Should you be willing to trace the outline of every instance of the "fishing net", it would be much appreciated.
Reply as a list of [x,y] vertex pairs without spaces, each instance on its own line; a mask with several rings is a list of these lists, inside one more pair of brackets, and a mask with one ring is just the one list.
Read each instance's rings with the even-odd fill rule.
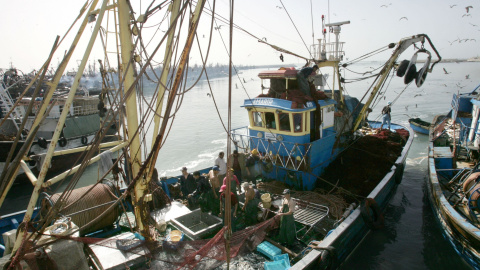
[[[339,159],[338,158],[327,167],[322,177],[337,186],[345,189],[356,195],[365,197],[376,187],[379,181],[390,171],[396,160],[400,155],[407,140],[409,132],[404,129],[399,129],[394,132],[385,129],[376,134],[364,136],[359,139],[342,153]],[[329,188],[329,186],[319,186],[322,188]],[[350,197],[348,203],[354,202]]]

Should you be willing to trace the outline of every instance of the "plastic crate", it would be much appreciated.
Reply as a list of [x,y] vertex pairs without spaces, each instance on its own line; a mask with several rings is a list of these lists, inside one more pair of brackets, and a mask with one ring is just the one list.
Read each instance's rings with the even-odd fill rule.
[[273,260],[276,261],[284,260],[289,268],[291,266],[290,264],[290,260],[288,254],[284,253],[286,254],[275,255]]
[[285,270],[290,268],[290,267],[284,259],[280,260],[271,262],[265,262],[264,265],[264,269],[267,270]]
[[281,254],[281,250],[272,244],[266,241],[263,242],[257,246],[257,251],[263,254],[272,260],[274,259],[274,256],[279,255]]

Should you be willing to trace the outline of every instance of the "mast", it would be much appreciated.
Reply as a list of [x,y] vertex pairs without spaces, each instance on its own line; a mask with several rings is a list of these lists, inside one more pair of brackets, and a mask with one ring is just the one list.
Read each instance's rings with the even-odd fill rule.
[[[130,11],[129,6],[126,0],[118,0],[119,31],[121,48],[121,62],[119,73],[124,74],[124,95],[126,96],[125,107],[127,126],[127,136],[130,143],[129,150],[129,162],[134,178],[139,173],[142,161],[141,160],[141,153],[140,140],[137,132],[138,126],[136,88],[134,85],[134,71],[133,52],[132,35],[130,27]],[[147,186],[143,178],[135,183],[134,199],[133,201],[136,220],[139,230],[144,236],[148,235],[148,227],[141,219],[142,203],[141,201],[144,197]],[[126,92],[133,87],[133,90],[130,94]]]

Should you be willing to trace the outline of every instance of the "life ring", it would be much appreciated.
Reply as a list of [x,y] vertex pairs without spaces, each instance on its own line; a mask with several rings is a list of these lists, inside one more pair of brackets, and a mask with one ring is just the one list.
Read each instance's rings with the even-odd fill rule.
[[81,138],[81,142],[83,145],[87,145],[88,144],[88,140],[86,136],[82,136]]
[[58,141],[59,146],[61,147],[65,147],[67,145],[67,141],[65,137],[61,137]]
[[410,61],[406,60],[403,60],[399,65],[397,69],[396,75],[399,77],[403,77],[405,74],[409,65]]
[[41,137],[40,137],[37,142],[37,143],[41,148],[46,149],[47,147],[47,142],[45,138]]
[[383,228],[384,224],[384,217],[378,204],[375,200],[371,198],[367,198],[360,208],[362,217],[366,225],[371,229],[378,229]]

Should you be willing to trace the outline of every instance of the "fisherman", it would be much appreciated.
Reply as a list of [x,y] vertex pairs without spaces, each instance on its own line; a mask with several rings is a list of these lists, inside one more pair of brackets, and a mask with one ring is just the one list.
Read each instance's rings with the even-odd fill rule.
[[189,203],[192,198],[199,204],[202,212],[209,212],[214,207],[213,203],[213,193],[212,188],[208,180],[203,176],[201,176],[199,171],[195,171],[193,174],[194,179],[197,183],[197,187],[195,191],[194,191],[188,195]]
[[231,182],[231,191],[237,198],[237,191],[241,190],[240,189],[240,183],[238,179],[234,174],[234,172],[233,168],[229,168],[231,169],[227,172],[227,176],[224,179],[222,184],[226,186],[227,180]]
[[257,218],[258,208],[257,210],[258,201],[255,197],[255,192],[251,185],[247,182],[246,182],[241,185],[242,186],[245,192],[245,203],[242,208],[242,211],[246,212],[245,213],[245,223],[246,227],[254,225],[257,223]]
[[[214,205],[218,205],[220,201],[219,200],[220,192],[219,192],[221,184],[220,182],[219,175],[219,167],[215,165],[212,168],[207,175],[211,186],[212,188],[213,197],[213,201]],[[213,216],[214,215],[218,215],[219,213],[218,209],[216,206],[211,208]]]
[[278,215],[281,219],[280,224],[280,230],[278,239],[280,243],[288,245],[292,245],[294,243],[296,232],[295,227],[295,223],[293,215],[295,210],[295,202],[291,197],[289,189],[285,189],[283,192],[284,197],[282,201],[280,209]]
[[245,175],[241,172],[244,170],[245,170],[245,153],[238,153],[238,150],[234,150],[232,155],[231,155],[229,159],[229,163],[230,167],[234,169],[234,173],[237,177],[240,183],[242,182],[242,175]]
[[310,83],[308,79],[310,75],[315,74],[316,74],[317,70],[319,69],[317,65],[312,66],[314,67],[304,67],[297,73],[297,77],[298,85],[301,91],[307,96],[311,96],[310,87]]
[[187,172],[187,168],[185,167],[183,167],[181,171],[182,172],[182,176],[180,177],[179,181],[181,185],[182,195],[182,196],[185,200],[189,194],[190,194],[196,189],[197,185],[193,176]]
[[390,101],[388,101],[386,106],[382,108],[382,114],[383,118],[382,123],[380,127],[380,129],[382,129],[384,124],[388,124],[388,129],[392,128],[391,127],[391,108],[392,102]]
[[223,179],[225,176],[227,171],[227,167],[226,163],[224,159],[224,151],[220,152],[216,160],[215,161],[214,165],[218,166],[220,171],[219,172],[219,179]]
[[256,184],[256,178],[258,174],[258,170],[256,168],[256,164],[260,159],[259,153],[257,149],[253,149],[250,153],[246,158],[245,160],[246,170],[248,176],[248,180],[249,180],[255,184]]
[[[236,228],[236,224],[235,220],[237,215],[238,201],[237,197],[232,193],[234,192],[230,192],[231,204],[231,224],[232,232],[234,232]],[[223,224],[225,227],[225,219],[224,214],[225,208],[226,190],[227,186],[226,185],[222,185],[220,189],[221,194],[220,197],[220,212],[219,216],[224,218],[223,219]]]

